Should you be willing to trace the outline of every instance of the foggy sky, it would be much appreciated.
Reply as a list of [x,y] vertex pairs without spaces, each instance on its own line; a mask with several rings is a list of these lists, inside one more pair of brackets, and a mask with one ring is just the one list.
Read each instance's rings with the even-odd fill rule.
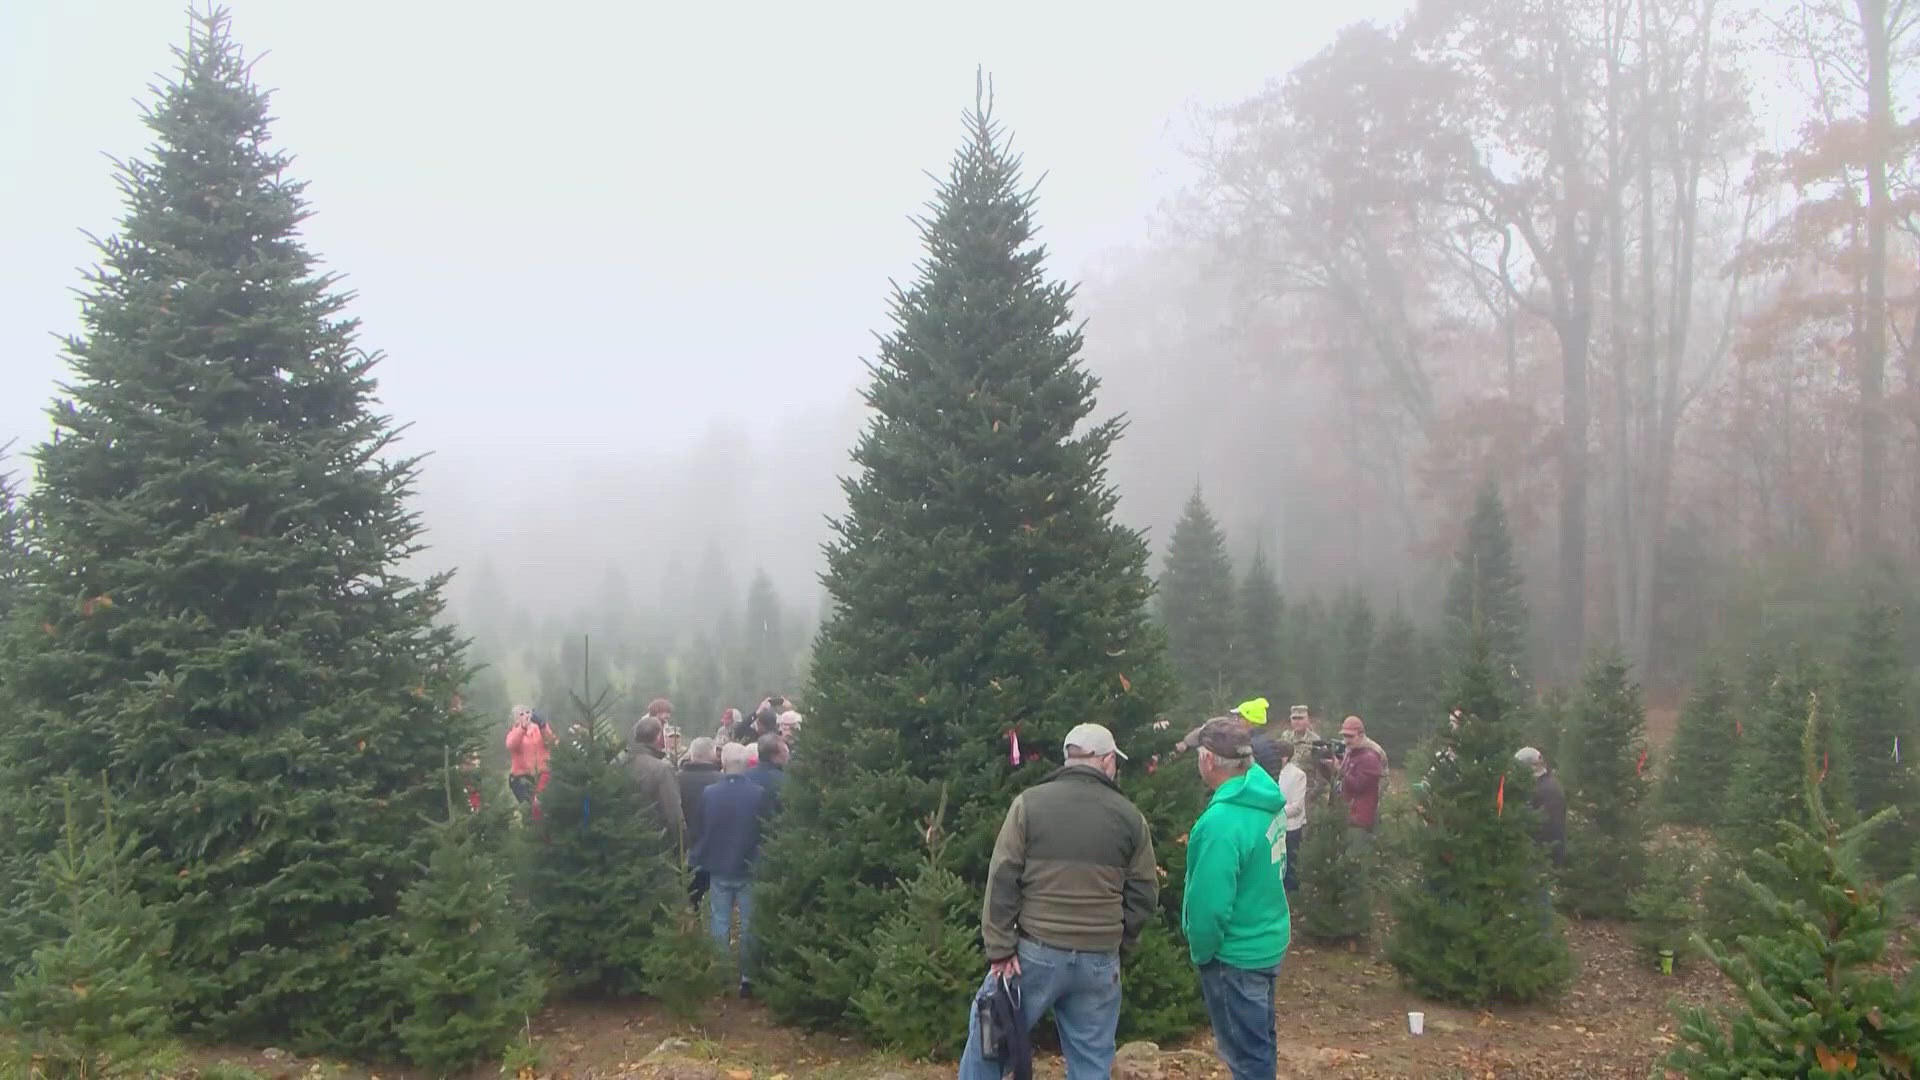
[[[842,443],[805,488],[830,495],[858,416],[854,395],[884,316],[889,278],[906,279],[920,251],[910,222],[958,142],[977,64],[994,75],[999,111],[1041,187],[1040,219],[1056,276],[1081,280],[1108,250],[1141,241],[1159,203],[1192,177],[1180,150],[1191,109],[1237,102],[1323,46],[1346,21],[1397,16],[1405,3],[1201,2],[1172,9],[1082,3],[691,5],[571,2],[540,10],[508,3],[234,0],[234,30],[274,95],[275,135],[310,188],[309,245],[357,291],[363,346],[389,354],[377,372],[386,409],[412,426],[405,448],[433,452],[422,491],[433,543],[447,560],[472,559],[572,487],[640,482],[729,437],[777,446],[790,424]],[[121,210],[105,154],[132,157],[148,144],[136,107],[187,33],[183,6],[160,0],[67,0],[0,4],[0,435],[24,449],[46,436],[44,409],[64,371],[53,335],[75,329],[77,269],[93,259],[82,229],[105,236]],[[643,522],[599,522],[591,503],[566,508],[607,549]],[[811,551],[799,552],[779,576],[810,574]],[[779,512],[815,517],[829,507],[783,506]]]

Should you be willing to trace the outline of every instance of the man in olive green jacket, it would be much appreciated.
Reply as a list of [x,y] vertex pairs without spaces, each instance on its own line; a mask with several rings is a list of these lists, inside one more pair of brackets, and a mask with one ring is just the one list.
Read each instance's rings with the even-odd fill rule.
[[1211,719],[1197,731],[1199,773],[1214,794],[1189,833],[1183,911],[1183,925],[1214,1031],[1216,1047],[1236,1080],[1273,1080],[1277,1072],[1274,991],[1277,974],[1290,940],[1290,910],[1283,882],[1286,858],[1284,794],[1266,770],[1254,765],[1248,726],[1232,716]]
[[[1004,978],[1020,995],[1022,1022],[1029,1029],[1048,1009],[1053,1009],[1069,1080],[1105,1080],[1112,1068],[1120,1003],[1119,956],[1136,942],[1157,903],[1158,873],[1146,820],[1114,783],[1121,755],[1108,728],[1082,723],[1065,737],[1066,765],[1014,798],[993,851],[982,915],[982,935],[990,968],[983,994]],[[984,1057],[975,1009],[959,1071],[960,1080],[999,1080],[1002,1064]]]

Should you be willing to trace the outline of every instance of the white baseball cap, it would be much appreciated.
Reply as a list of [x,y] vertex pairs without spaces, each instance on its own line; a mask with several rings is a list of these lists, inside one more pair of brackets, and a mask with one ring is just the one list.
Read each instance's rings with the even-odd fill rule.
[[1065,737],[1064,744],[1069,753],[1076,749],[1087,755],[1100,756],[1111,753],[1126,761],[1128,756],[1118,749],[1112,734],[1105,726],[1095,723],[1083,723],[1073,728]]

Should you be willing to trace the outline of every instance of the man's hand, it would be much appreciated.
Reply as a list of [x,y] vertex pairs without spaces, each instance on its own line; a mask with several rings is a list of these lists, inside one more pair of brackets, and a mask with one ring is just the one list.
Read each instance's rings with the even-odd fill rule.
[[990,974],[1005,980],[1009,980],[1019,977],[1021,971],[1018,957],[1015,953],[1004,960],[991,962],[989,966]]

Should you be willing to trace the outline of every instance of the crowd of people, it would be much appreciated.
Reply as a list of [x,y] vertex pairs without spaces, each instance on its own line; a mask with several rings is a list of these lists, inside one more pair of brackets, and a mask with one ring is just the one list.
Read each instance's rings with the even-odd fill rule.
[[[656,697],[627,732],[623,759],[646,809],[684,855],[690,874],[690,903],[709,905],[711,934],[723,952],[730,952],[735,939],[739,944],[737,971],[740,996],[750,997],[754,939],[750,885],[764,821],[778,807],[788,763],[805,720],[782,695],[770,694],[749,714],[726,708],[713,735],[684,740],[669,700]],[[538,709],[524,706],[514,709],[505,739],[510,792],[532,819],[538,821],[557,735]],[[469,801],[477,809],[480,797],[477,786],[469,786]]]
[[[1158,904],[1159,873],[1147,820],[1119,789],[1117,763],[1126,759],[1107,727],[1082,723],[1064,738],[1065,764],[1012,801],[992,854],[981,925],[989,969],[975,1000],[959,1071],[961,1080],[988,1080],[1030,1074],[1028,1031],[1049,1010],[1054,1015],[1069,1080],[1107,1076],[1112,1068],[1121,1000],[1120,957],[1136,943]],[[1321,738],[1305,705],[1291,708],[1285,729],[1269,729],[1267,700],[1257,697],[1189,731],[1174,745],[1174,755],[1192,752],[1210,800],[1188,832],[1181,923],[1219,1051],[1236,1080],[1277,1076],[1274,987],[1291,935],[1291,895],[1299,888],[1298,855],[1308,828],[1338,828],[1355,854],[1370,853],[1388,761],[1357,715],[1343,720],[1338,741]]]
[[[1118,787],[1119,762],[1126,759],[1107,727],[1087,722],[1067,733],[1063,765],[1013,799],[996,840],[982,907],[981,933],[990,970],[975,1000],[959,1072],[961,1080],[996,1080],[1031,1057],[1026,1034],[1048,1011],[1054,1014],[1069,1080],[1107,1076],[1112,1066],[1121,999],[1120,955],[1134,945],[1158,905],[1159,873],[1147,820]],[[1236,1080],[1275,1077],[1278,1066],[1273,988],[1291,936],[1291,897],[1300,887],[1300,854],[1308,829],[1338,829],[1350,854],[1370,857],[1389,760],[1357,714],[1345,717],[1335,740],[1321,737],[1308,706],[1293,706],[1284,726],[1268,726],[1268,700],[1256,697],[1188,732],[1172,747],[1175,756],[1191,752],[1210,800],[1188,832],[1181,922],[1220,1053]],[[770,695],[750,713],[726,709],[714,734],[684,742],[669,700],[655,698],[627,733],[624,760],[647,809],[685,854],[693,905],[709,904],[711,935],[724,952],[737,939],[739,994],[751,997],[754,950],[752,880],[765,820],[777,809],[803,719],[780,695]],[[506,738],[511,793],[537,820],[555,736],[538,709],[516,708]],[[1525,747],[1515,759],[1535,773],[1540,844],[1557,863],[1565,849],[1565,799],[1539,751]]]
[[[1147,820],[1118,788],[1118,762],[1127,759],[1106,727],[1083,723],[1065,736],[1065,765],[1012,800],[993,851],[980,925],[989,969],[975,1000],[959,1073],[961,1080],[997,1080],[1008,1073],[1030,1075],[1029,1029],[1050,1010],[1054,1016],[1069,1080],[1105,1078],[1112,1068],[1121,999],[1120,956],[1135,944],[1158,904],[1159,875]],[[1308,828],[1338,829],[1349,853],[1363,860],[1371,855],[1389,758],[1356,714],[1342,720],[1337,741],[1321,738],[1306,705],[1291,708],[1285,728],[1269,729],[1267,700],[1256,697],[1186,733],[1174,746],[1175,756],[1191,751],[1210,799],[1188,833],[1181,922],[1219,1052],[1235,1080],[1272,1080],[1278,1073],[1274,986],[1291,937],[1291,896],[1300,888],[1299,853]],[[1534,775],[1535,839],[1554,866],[1565,862],[1566,797],[1540,751],[1526,746],[1514,758]]]

